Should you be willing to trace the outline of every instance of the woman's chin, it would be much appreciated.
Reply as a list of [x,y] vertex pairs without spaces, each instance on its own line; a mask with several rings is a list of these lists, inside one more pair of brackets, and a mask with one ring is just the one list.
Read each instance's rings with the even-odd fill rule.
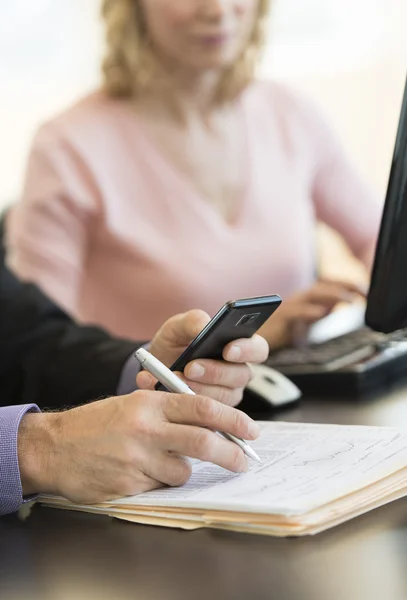
[[234,53],[229,55],[215,56],[207,55],[200,60],[198,59],[191,64],[190,63],[190,68],[199,71],[205,72],[210,70],[214,71],[218,70],[221,71],[228,68],[235,62],[237,58]]

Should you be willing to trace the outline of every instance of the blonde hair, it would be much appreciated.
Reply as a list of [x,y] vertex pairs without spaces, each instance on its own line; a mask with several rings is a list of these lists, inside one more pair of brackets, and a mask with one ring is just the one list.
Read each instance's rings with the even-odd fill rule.
[[[106,52],[102,67],[104,89],[109,96],[133,99],[150,88],[152,81],[156,85],[159,67],[155,61],[148,44],[148,34],[139,0],[102,0],[102,16],[104,20],[106,29]],[[258,15],[247,44],[234,64],[225,70],[217,91],[215,103],[223,103],[232,100],[252,81],[264,45],[265,31],[265,22],[268,15],[271,0],[259,0]]]

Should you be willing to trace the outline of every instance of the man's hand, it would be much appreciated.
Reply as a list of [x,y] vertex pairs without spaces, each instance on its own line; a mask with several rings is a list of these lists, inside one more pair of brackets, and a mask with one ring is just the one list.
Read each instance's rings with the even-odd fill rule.
[[262,327],[259,331],[267,340],[271,349],[276,349],[283,346],[294,344],[297,338],[303,338],[312,324],[331,313],[337,304],[343,302],[352,302],[356,299],[365,298],[365,290],[355,284],[339,281],[321,279],[308,289],[284,301],[278,310]]
[[[222,353],[225,362],[206,359],[197,360],[188,364],[184,372],[184,379],[195,393],[205,395],[218,400],[228,405],[235,406],[241,401],[244,389],[250,381],[251,373],[247,363],[263,363],[268,357],[268,346],[266,340],[255,334],[252,338],[237,340],[227,345]],[[186,313],[172,317],[162,326],[151,342],[150,352],[169,367],[175,361],[190,343],[207,324],[211,318],[204,312],[199,310],[193,310]],[[139,389],[153,389],[156,381],[152,376],[143,370],[138,376],[137,381]]]
[[137,391],[130,395],[100,401],[61,413],[26,414],[21,421],[18,438],[18,452],[20,471],[24,494],[45,493],[60,495],[76,503],[96,503],[124,496],[133,495],[165,485],[178,486],[185,483],[191,475],[191,468],[185,456],[212,462],[234,472],[247,471],[247,460],[242,450],[235,444],[216,434],[214,430],[224,431],[252,441],[259,435],[259,427],[246,414],[206,397],[146,391]]

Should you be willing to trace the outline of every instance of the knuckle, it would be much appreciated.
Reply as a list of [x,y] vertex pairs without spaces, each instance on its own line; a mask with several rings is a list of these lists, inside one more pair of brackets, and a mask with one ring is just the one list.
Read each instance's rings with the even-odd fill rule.
[[196,399],[195,406],[196,415],[198,419],[202,424],[206,424],[215,420],[219,414],[219,409],[215,400],[213,400],[207,397],[201,397]]
[[248,418],[246,414],[239,410],[233,410],[233,417],[236,434],[240,437],[246,437],[248,430],[249,425]]
[[[233,401],[232,398],[233,398],[234,390],[232,390],[228,388],[223,387],[219,387],[217,393],[217,399],[220,404],[220,406],[225,405],[231,405]],[[218,416],[220,417],[220,410],[219,408]]]
[[243,452],[238,446],[234,445],[232,446],[234,446],[231,450],[229,464],[230,464],[230,468],[232,471],[236,471],[240,470],[241,467],[245,460]]
[[169,485],[177,487],[184,485],[190,479],[192,472],[191,465],[187,461],[182,459],[178,459],[174,464],[174,467],[170,470],[169,477]]
[[198,429],[195,433],[193,445],[194,453],[200,460],[206,461],[210,461],[212,457],[212,446],[213,448],[212,439],[212,435],[210,431],[202,429]]
[[221,382],[223,378],[223,374],[224,366],[218,361],[212,361],[208,366],[208,380],[213,384],[217,384]]
[[136,432],[141,434],[150,432],[152,425],[151,413],[149,409],[151,406],[151,392],[147,393],[144,391],[139,391],[134,394],[134,401],[126,407],[127,409],[124,415],[123,421],[127,423],[132,432]]
[[175,394],[163,392],[164,396],[163,399],[162,412],[164,416],[165,420],[178,420],[180,416],[185,414],[189,407],[189,403],[184,400],[186,399],[179,394]]
[[155,434],[155,428],[153,419],[150,418],[145,414],[141,412],[134,416],[133,423],[133,429],[138,435],[142,435],[149,436]]
[[165,398],[164,397],[165,408],[172,412],[177,411],[180,405],[179,397],[175,394],[167,394]]

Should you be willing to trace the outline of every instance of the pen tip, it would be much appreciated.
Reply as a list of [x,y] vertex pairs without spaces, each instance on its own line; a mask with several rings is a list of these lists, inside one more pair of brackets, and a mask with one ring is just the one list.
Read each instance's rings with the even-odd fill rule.
[[247,453],[250,457],[251,458],[260,464],[262,464],[262,461],[256,452],[249,446],[248,450],[247,448]]

